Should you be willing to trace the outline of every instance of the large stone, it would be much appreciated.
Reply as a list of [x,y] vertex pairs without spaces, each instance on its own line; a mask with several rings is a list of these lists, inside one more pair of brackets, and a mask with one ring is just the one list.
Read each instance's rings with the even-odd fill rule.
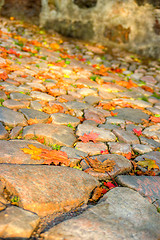
[[36,137],[40,138],[44,138],[46,142],[46,144],[58,144],[62,146],[66,146],[69,147],[73,146],[74,143],[76,139],[74,135],[73,129],[70,128],[66,126],[61,125],[43,124],[33,124],[35,125],[28,126],[24,128],[23,133],[23,137],[26,139],[31,139]]
[[0,107],[0,121],[7,125],[11,126],[9,127],[14,127],[18,125],[20,126],[24,126],[26,125],[26,121],[23,115],[23,114],[14,111],[4,107]]
[[128,187],[139,192],[142,196],[146,197],[149,201],[158,207],[160,207],[160,177],[158,176],[131,176],[119,175],[116,179],[116,180],[119,184],[123,186]]
[[40,218],[35,214],[20,208],[14,206],[10,206],[12,207],[8,207],[5,211],[0,212],[0,237],[4,239],[28,239],[31,235],[34,230],[40,221]]
[[24,148],[28,148],[28,145],[31,144],[39,148],[45,148],[50,149],[49,147],[45,146],[44,145],[33,140],[27,141],[29,140],[9,140],[11,141],[0,140],[0,163],[4,163],[19,164],[41,164],[45,161],[42,159],[37,161],[32,159],[30,154],[26,154],[21,150]]
[[68,211],[88,201],[90,194],[95,187],[99,184],[97,180],[93,177],[86,173],[76,169],[65,167],[54,166],[38,165],[13,165],[0,164],[0,179],[4,182],[8,192],[12,195],[19,196],[19,206],[36,213],[39,215],[44,216],[55,212],[62,211]]
[[108,240],[112,239],[117,240],[123,239],[132,240],[158,240],[160,237],[160,230],[159,228],[160,216],[155,207],[151,204],[138,193],[131,189],[123,187],[125,188],[115,188],[109,191],[106,195],[106,199],[96,206],[92,207],[79,216],[63,222],[57,225],[52,228],[47,232],[43,234],[45,240],[56,239],[62,239],[93,240]]
[[28,109],[26,108],[24,109],[20,109],[20,113],[21,111],[27,119],[27,120],[31,119],[35,119],[39,122],[37,123],[42,123],[46,122],[49,117],[49,114],[36,110],[32,109]]

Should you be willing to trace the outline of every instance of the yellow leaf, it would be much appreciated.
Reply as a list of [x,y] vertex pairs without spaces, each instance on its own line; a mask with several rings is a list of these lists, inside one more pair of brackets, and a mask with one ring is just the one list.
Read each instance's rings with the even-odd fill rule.
[[143,167],[147,167],[149,169],[147,170],[155,169],[159,169],[159,167],[156,163],[156,161],[148,158],[144,158],[146,159],[142,161],[138,161],[137,164]]

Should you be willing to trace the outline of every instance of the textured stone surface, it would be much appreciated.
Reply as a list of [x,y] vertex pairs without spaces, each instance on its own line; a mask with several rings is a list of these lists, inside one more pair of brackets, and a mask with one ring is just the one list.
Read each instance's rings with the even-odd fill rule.
[[23,114],[14,111],[4,107],[0,107],[0,121],[7,125],[8,125],[12,127],[14,127],[18,125],[23,126],[27,125],[26,124],[26,121],[23,115]]
[[158,176],[127,176],[119,175],[116,179],[116,180],[119,184],[123,186],[128,187],[139,192],[142,196],[146,197],[149,201],[158,207],[160,207],[160,177]]
[[0,139],[7,139],[8,135],[9,135],[2,123],[0,121]]
[[52,122],[53,124],[66,125],[70,124],[71,126],[76,127],[80,122],[80,120],[79,119],[68,114],[58,113],[53,113],[55,114],[51,114]]
[[63,222],[52,228],[47,232],[43,235],[45,240],[53,239],[55,238],[74,239],[83,240],[81,239],[91,240],[89,239],[98,240],[111,239],[118,240],[122,239],[133,240],[137,239],[148,240],[155,240],[159,239],[160,235],[159,223],[160,221],[160,216],[155,207],[151,204],[138,193],[136,191],[126,188],[114,188],[105,195],[108,198],[96,206],[92,207],[82,214],[72,219]]
[[12,206],[10,207],[9,207],[5,210],[1,212],[0,213],[0,237],[4,239],[11,238],[9,239],[20,238],[26,239],[29,238],[34,230],[38,224],[40,220],[40,218],[35,214],[17,207]]
[[46,122],[49,117],[49,114],[36,110],[32,109],[20,109],[20,113],[21,112],[23,113],[27,120],[31,119],[35,119],[39,122],[37,123],[42,123]]
[[71,147],[74,143],[76,139],[75,137],[72,129],[66,126],[55,125],[47,124],[33,124],[35,125],[28,126],[24,128],[23,134],[23,138],[27,139],[31,139],[35,137],[44,138],[45,138],[47,144],[58,144],[62,146],[66,146]]
[[[100,171],[93,171],[92,169],[88,170],[87,170],[88,174],[89,174],[97,178],[99,179],[97,180],[107,180],[112,178],[110,177],[114,177],[120,174],[122,174],[128,172],[132,169],[132,165],[130,161],[123,156],[116,154],[106,154],[102,155],[98,155],[94,157],[95,156],[91,157],[94,159],[95,158],[103,163],[106,159],[113,160],[113,162],[116,164],[113,167],[112,171],[109,172],[109,175],[106,171],[105,173]],[[85,160],[84,159],[81,163],[82,169],[84,170],[88,169],[89,167]]]
[[105,151],[107,148],[106,144],[99,142],[100,143],[87,142],[89,143],[78,142],[75,147],[76,149],[84,152],[90,155],[96,155],[101,153],[101,151]]
[[0,140],[0,163],[4,163],[19,164],[39,164],[43,163],[44,160],[40,160],[38,161],[31,159],[31,155],[29,154],[25,154],[22,150],[22,148],[28,148],[28,144],[32,144],[37,147],[40,148],[40,147],[43,148],[51,149],[46,146],[44,146],[44,145],[32,140],[33,141],[23,140],[9,140],[11,141]]
[[88,174],[76,169],[66,167],[39,165],[27,165],[27,169],[25,165],[10,165],[0,164],[0,178],[5,184],[8,191],[13,194],[18,195],[19,199],[19,206],[43,216],[56,212],[61,211],[68,211],[78,206],[83,203],[87,203],[89,197],[92,190],[99,184],[97,180],[93,177]]
[[114,129],[113,132],[117,137],[120,142],[123,142],[131,144],[138,144],[139,142],[139,140],[137,136],[132,133],[132,132],[119,129]]

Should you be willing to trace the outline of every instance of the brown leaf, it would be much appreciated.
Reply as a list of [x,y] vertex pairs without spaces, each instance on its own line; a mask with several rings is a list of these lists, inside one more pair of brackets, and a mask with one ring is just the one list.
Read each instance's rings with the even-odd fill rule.
[[84,158],[86,162],[89,166],[91,166],[94,171],[99,172],[105,173],[106,172],[110,172],[112,171],[115,164],[114,160],[110,160],[108,159],[103,162],[99,161],[97,158],[93,159],[94,158],[86,157],[88,158]]

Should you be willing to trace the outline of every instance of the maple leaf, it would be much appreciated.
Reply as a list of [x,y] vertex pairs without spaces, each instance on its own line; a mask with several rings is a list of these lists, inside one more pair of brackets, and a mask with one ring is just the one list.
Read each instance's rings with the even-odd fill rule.
[[142,135],[142,131],[140,130],[138,130],[134,128],[132,131],[138,136]]
[[123,156],[127,158],[129,160],[130,160],[132,156],[131,152],[130,152],[126,154],[123,154]]
[[101,187],[96,187],[90,200],[88,201],[93,202],[97,202],[101,197],[103,195],[107,192],[107,190]]
[[110,114],[111,112],[111,116],[113,116],[113,117],[118,115],[118,111],[117,113],[115,113],[111,111]]
[[150,116],[149,120],[155,123],[160,123],[160,117]]
[[70,165],[70,161],[66,153],[62,151],[58,150],[59,151],[55,150],[49,150],[43,149],[40,155],[40,157],[44,159],[45,161],[44,160],[43,164],[47,164],[49,165],[53,163],[53,164],[57,166],[57,165],[61,165],[62,164],[68,166]]
[[112,171],[115,164],[116,163],[112,160],[110,160],[108,159],[103,162],[99,161],[97,158],[93,159],[89,157],[85,158],[84,158],[87,164],[92,167],[93,170],[97,172],[101,172],[105,173],[106,172],[110,172]]
[[28,145],[29,148],[23,148],[21,149],[24,153],[29,154],[31,154],[31,159],[38,160],[42,159],[41,158],[40,155],[42,151],[42,148],[38,148],[31,144]]
[[147,167],[149,169],[147,170],[155,169],[159,169],[159,167],[156,163],[156,161],[148,158],[146,158],[142,161],[138,161],[137,164],[143,167]]
[[103,150],[100,152],[102,155],[107,154],[109,154],[109,152],[106,148],[103,152]]
[[43,107],[43,111],[46,113],[50,114],[60,112],[62,113],[63,111],[63,107],[61,105],[57,104],[52,104],[54,105],[50,106]]
[[98,133],[94,133],[92,130],[89,134],[84,133],[82,137],[81,135],[79,138],[82,142],[86,143],[90,141],[94,141],[92,142],[96,143],[96,140],[99,135]]

